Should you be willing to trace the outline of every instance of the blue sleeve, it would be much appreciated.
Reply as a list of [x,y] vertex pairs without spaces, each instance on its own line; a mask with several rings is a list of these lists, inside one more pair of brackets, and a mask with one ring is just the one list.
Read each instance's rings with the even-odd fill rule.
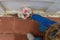
[[39,26],[43,26],[41,25],[45,26],[41,28],[46,28],[47,29],[52,25],[58,23],[54,21],[47,18],[43,17],[42,16],[37,14],[33,14],[32,17],[32,19],[42,24]]

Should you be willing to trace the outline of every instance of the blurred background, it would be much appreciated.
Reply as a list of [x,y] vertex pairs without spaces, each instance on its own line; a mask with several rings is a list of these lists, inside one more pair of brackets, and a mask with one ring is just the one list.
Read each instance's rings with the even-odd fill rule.
[[[32,8],[33,12],[41,15],[46,16],[48,15],[49,17],[60,17],[60,0],[0,0],[0,14],[6,13],[5,12],[5,10],[16,11],[20,10],[22,7],[26,6]],[[52,15],[53,15],[54,16],[52,16]]]

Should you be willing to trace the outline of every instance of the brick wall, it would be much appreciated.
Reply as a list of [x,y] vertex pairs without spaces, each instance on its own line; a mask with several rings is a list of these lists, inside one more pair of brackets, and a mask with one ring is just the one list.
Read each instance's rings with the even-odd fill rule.
[[[0,17],[0,40],[5,40],[3,39],[8,40],[27,40],[26,34],[29,32],[30,32],[36,36],[42,36],[42,34],[38,29],[39,24],[35,21],[31,19],[32,20],[23,20],[16,17]],[[60,22],[59,20],[60,20],[59,18],[49,18],[52,20],[56,20],[54,21]]]
[[[33,20],[32,19],[30,20],[23,20],[16,17],[0,17],[0,34],[13,34],[15,35],[12,37],[15,37],[15,40],[19,39],[20,40],[25,40],[26,39],[27,40],[26,34],[29,32],[33,33],[34,35],[38,36],[42,36],[42,34],[38,29],[39,24]],[[4,40],[2,38],[3,38],[6,36],[3,37],[3,35],[1,35],[2,37],[1,40]],[[39,35],[37,35],[37,34],[38,34]],[[19,37],[19,35],[20,35],[20,36]]]

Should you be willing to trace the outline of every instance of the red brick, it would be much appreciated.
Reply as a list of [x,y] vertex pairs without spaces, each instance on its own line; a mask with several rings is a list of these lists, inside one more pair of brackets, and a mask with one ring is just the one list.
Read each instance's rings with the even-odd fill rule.
[[[33,32],[31,31],[36,32],[32,30],[36,30],[34,29],[38,28],[38,23],[31,19],[32,20],[25,20],[17,19],[16,17],[15,21],[16,19],[15,24],[16,24],[15,27],[15,32],[18,33],[23,34],[27,34],[29,32]],[[39,32],[40,32],[40,31],[39,30]]]
[[14,19],[12,18],[4,17],[0,17],[0,33],[13,33],[14,23]]
[[0,40],[15,40],[15,38],[13,34],[0,34]]
[[22,35],[19,34],[15,35],[15,40],[28,40],[26,35]]
[[[22,40],[26,39],[27,40],[26,36],[27,33],[30,32],[37,36],[42,36],[42,34],[38,29],[39,24],[35,21],[31,19],[32,20],[23,20],[18,18],[12,17],[0,17],[0,40],[14,40],[14,36],[15,38],[15,40],[18,40],[16,39],[21,40]],[[6,35],[3,33],[11,33],[20,34],[20,36],[16,35],[10,35],[6,34]],[[60,19],[56,18],[58,19],[53,18],[49,18],[58,22],[60,22],[59,19],[60,21]],[[2,32],[4,35],[1,35]]]

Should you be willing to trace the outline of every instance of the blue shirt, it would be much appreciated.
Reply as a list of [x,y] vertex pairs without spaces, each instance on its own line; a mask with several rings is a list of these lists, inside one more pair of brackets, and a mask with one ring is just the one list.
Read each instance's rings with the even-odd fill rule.
[[37,14],[33,14],[32,17],[32,19],[40,23],[40,24],[39,28],[41,32],[45,32],[50,26],[51,28],[51,25],[58,23],[54,21],[49,19]]

